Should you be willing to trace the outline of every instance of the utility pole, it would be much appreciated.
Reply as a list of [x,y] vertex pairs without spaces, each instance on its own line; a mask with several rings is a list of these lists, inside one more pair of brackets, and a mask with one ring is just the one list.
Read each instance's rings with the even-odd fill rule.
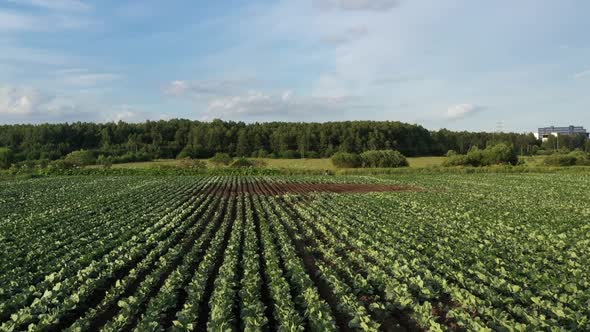
[[504,124],[504,122],[503,121],[499,121],[497,122],[496,123],[496,127],[494,132],[493,133],[492,141],[492,145],[497,144],[496,139],[496,134],[499,134],[503,132]]

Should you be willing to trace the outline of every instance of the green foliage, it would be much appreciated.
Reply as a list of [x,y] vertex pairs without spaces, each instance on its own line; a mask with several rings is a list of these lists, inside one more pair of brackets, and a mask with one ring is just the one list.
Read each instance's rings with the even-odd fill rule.
[[73,166],[74,165],[64,160],[60,159],[61,160],[56,160],[49,163],[48,167],[48,171],[51,172],[57,171],[68,170],[72,168]]
[[357,154],[353,153],[342,152],[338,152],[332,156],[331,160],[334,166],[340,168],[357,168],[362,166],[362,161],[361,157]]
[[[0,181],[0,209],[5,217],[0,237],[3,250],[0,255],[0,330],[5,331],[184,331],[337,331],[343,326],[356,331],[410,330],[427,331],[588,331],[589,267],[588,208],[579,202],[590,201],[589,173],[538,175],[437,174],[399,173],[389,176],[204,176],[190,170],[175,168],[189,176],[151,177],[142,170],[127,170],[131,176],[64,176],[39,179],[26,175]],[[377,192],[353,195],[322,192],[327,185],[345,183],[357,185],[411,184],[424,192]],[[98,168],[77,168],[73,172],[101,172],[94,175],[117,171]],[[488,168],[470,168],[481,172],[494,168],[515,168],[520,166],[499,165]],[[276,195],[289,186],[294,194]],[[310,188],[320,192],[302,196]],[[243,170],[219,168],[223,172]]]
[[145,152],[132,152],[119,156],[113,156],[109,157],[110,161],[114,164],[126,163],[135,162],[142,162],[151,161],[153,160],[153,156]]
[[85,150],[80,150],[69,153],[64,159],[65,162],[74,166],[74,167],[78,167],[83,166],[92,165],[96,163],[96,159],[91,151]]
[[542,149],[544,148],[540,148],[538,149],[537,149],[535,154],[540,156],[544,156],[553,154],[554,152],[555,151],[548,150]]
[[[226,122],[219,120],[208,122],[173,119],[175,120],[131,124],[122,122],[101,124],[87,123],[29,125],[0,125],[0,146],[9,147],[14,153],[14,163],[30,160],[48,159],[52,160],[61,159],[72,151],[85,150],[91,151],[97,156],[101,154],[112,158],[114,164],[122,162],[119,158],[132,161],[138,159],[143,160],[185,158],[200,159],[209,158],[218,153],[226,153],[232,156],[287,158],[328,158],[338,151],[360,153],[371,150],[396,150],[406,156],[442,156],[450,149],[466,155],[471,146],[486,146],[493,142],[508,142],[521,154],[532,154],[540,142],[531,135],[513,134],[454,132],[444,129],[432,132],[420,126],[391,121],[355,121],[320,123],[260,123]],[[585,138],[560,138],[559,146],[573,150],[577,148],[583,149],[588,146]],[[547,146],[548,151],[556,148]]]
[[570,155],[564,154],[553,154],[548,156],[544,158],[543,164],[547,166],[572,166],[576,164],[576,157]]
[[477,146],[472,147],[466,155],[453,154],[449,155],[447,160],[445,161],[444,166],[471,166],[475,167],[496,165],[500,165],[504,164],[509,165],[515,165],[519,162],[518,157],[513,148],[505,144],[501,143],[489,147],[481,151]]
[[576,159],[576,165],[581,166],[590,166],[590,153],[579,150],[577,150],[570,152],[569,155],[575,157]]
[[590,166],[590,156],[588,153],[578,150],[565,154],[558,153],[547,156],[543,161],[543,164],[547,166]]
[[264,149],[260,149],[258,150],[253,152],[251,155],[252,158],[267,158],[269,156],[268,151],[267,153]]
[[205,149],[199,146],[197,146],[187,145],[187,146],[183,148],[181,152],[176,156],[177,159],[190,158],[206,158],[210,156],[209,152]]
[[299,151],[291,150],[284,150],[286,151],[281,151],[279,154],[279,158],[286,159],[295,159],[300,158],[300,154]]
[[206,163],[200,160],[188,158],[183,158],[185,159],[180,160],[179,166],[180,168],[191,169],[205,169],[207,168]]
[[409,166],[407,159],[400,152],[393,150],[370,150],[372,151],[367,151],[359,155],[354,153],[340,152],[333,155],[331,159],[334,166],[340,168],[390,168],[405,167]]
[[0,169],[7,169],[10,167],[14,160],[14,156],[12,150],[8,148],[4,148],[0,147]]
[[98,165],[102,165],[105,168],[111,168],[113,163],[112,164],[112,159],[103,155],[99,155],[99,156],[97,159],[97,163]]
[[231,164],[233,160],[233,159],[229,154],[225,153],[216,153],[213,157],[209,159],[210,162],[219,166],[224,165],[226,166]]
[[505,164],[516,165],[518,162],[518,156],[515,152],[513,148],[505,144],[502,143],[489,147],[483,151],[482,165],[490,165]]
[[468,161],[467,155],[455,155],[448,157],[448,159],[442,164],[445,166],[459,166],[470,165]]
[[457,152],[454,150],[448,150],[446,154],[446,157],[453,157],[457,155]]
[[467,158],[467,165],[473,166],[475,167],[482,166],[486,166],[484,162],[485,157],[484,151],[480,150],[477,146],[473,146],[468,152],[466,156]]
[[407,159],[400,152],[393,150],[374,150],[372,151],[367,151],[361,154],[360,157],[361,158],[363,167],[372,168],[390,168],[405,167],[409,166]]
[[245,158],[237,158],[231,163],[230,167],[235,168],[241,168],[258,167],[260,164],[256,161]]

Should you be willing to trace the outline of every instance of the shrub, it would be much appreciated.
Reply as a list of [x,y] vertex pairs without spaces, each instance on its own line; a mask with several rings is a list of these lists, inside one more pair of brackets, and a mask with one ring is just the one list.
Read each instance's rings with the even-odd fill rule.
[[576,150],[568,154],[576,158],[576,165],[581,166],[590,166],[590,154],[580,150]]
[[304,153],[304,157],[310,159],[315,159],[320,157],[319,153],[315,151],[307,151]]
[[70,163],[69,163],[62,159],[58,160],[57,160],[50,162],[47,168],[50,170],[65,170],[70,169],[74,166]]
[[179,166],[179,167],[187,169],[207,169],[206,164],[202,161],[197,159],[185,158],[180,161]]
[[265,161],[261,160],[257,160],[240,157],[233,161],[230,167],[235,168],[248,168],[246,167],[255,168],[264,168],[267,164]]
[[65,156],[64,161],[69,164],[75,167],[80,166],[84,166],[96,164],[96,160],[92,152],[87,150],[79,150],[70,153]]
[[372,150],[364,152],[360,156],[362,163],[363,167],[376,168],[388,168],[405,167],[409,166],[407,159],[400,152],[393,150]]
[[449,155],[449,158],[444,162],[443,166],[475,166],[473,167],[506,164],[517,165],[519,161],[517,155],[511,147],[502,143],[487,148],[483,150],[478,149],[476,146],[472,147],[466,155],[453,154]]
[[296,159],[300,158],[300,154],[298,151],[292,150],[284,150],[286,151],[281,151],[279,155],[281,157],[279,158],[288,159]]
[[468,152],[466,156],[467,156],[467,165],[475,166],[475,167],[479,166],[483,166],[482,160],[483,162],[484,156],[483,151],[478,148],[477,146],[473,146]]
[[188,145],[183,148],[183,150],[177,155],[176,159],[182,159],[188,157],[195,159],[202,158],[206,158],[210,156],[211,152],[201,146],[196,146]]
[[265,158],[269,157],[269,155],[267,151],[263,149],[259,149],[259,150],[252,152],[251,157],[254,158]]
[[177,159],[191,158],[193,155],[192,151],[189,149],[185,148],[176,156],[176,160]]
[[108,168],[112,167],[112,160],[111,158],[101,154],[98,158],[97,161],[98,164],[103,166],[104,168]]
[[572,166],[576,164],[576,158],[575,156],[560,154],[554,154],[548,156],[544,158],[543,164],[549,166]]
[[231,163],[231,167],[234,168],[238,168],[255,167],[256,165],[257,164],[253,161],[246,158],[238,158]]
[[136,153],[127,153],[121,156],[114,157],[110,157],[111,162],[114,164],[122,163],[137,162],[150,161],[154,160],[152,155],[145,152],[138,152]]
[[51,160],[47,159],[41,159],[35,162],[35,167],[40,169],[47,168]]
[[577,150],[579,151],[574,151],[567,154],[555,154],[545,157],[543,164],[549,166],[572,166],[576,165],[581,166],[590,166],[590,157],[587,153]]
[[352,153],[340,152],[333,155],[331,159],[334,166],[340,168],[357,168],[362,166],[362,161],[359,155]]
[[14,156],[11,149],[7,148],[0,148],[0,169],[8,169],[11,165],[14,159]]
[[469,164],[468,161],[467,155],[462,155],[459,154],[452,156],[445,160],[443,164],[445,166],[464,166]]
[[518,162],[518,156],[511,147],[505,144],[501,143],[494,146],[488,148],[483,151],[482,165],[488,165],[505,164],[516,165]]
[[217,165],[228,165],[232,163],[233,159],[229,154],[225,153],[216,153],[211,159],[210,157],[210,162],[211,162]]
[[457,155],[457,152],[454,150],[448,150],[448,152],[446,154],[447,157],[453,157]]

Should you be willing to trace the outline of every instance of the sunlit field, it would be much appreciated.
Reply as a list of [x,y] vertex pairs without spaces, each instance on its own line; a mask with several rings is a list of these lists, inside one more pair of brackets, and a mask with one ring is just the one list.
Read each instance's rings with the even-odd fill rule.
[[387,176],[256,177],[246,176],[113,176],[55,177],[3,181],[0,190],[0,330],[137,331],[269,330],[461,331],[588,330],[590,291],[590,208],[590,176],[583,174],[447,174],[427,175],[418,173]]

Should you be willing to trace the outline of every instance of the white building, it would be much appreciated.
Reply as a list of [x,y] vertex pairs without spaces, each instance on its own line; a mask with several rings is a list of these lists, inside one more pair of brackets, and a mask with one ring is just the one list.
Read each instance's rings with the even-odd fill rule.
[[542,141],[547,141],[550,136],[556,137],[559,135],[564,135],[573,136],[578,134],[582,134],[586,136],[586,137],[590,137],[588,131],[581,126],[575,126],[571,125],[567,127],[557,127],[553,126],[549,127],[539,128],[537,133],[534,134],[537,139],[542,139]]

